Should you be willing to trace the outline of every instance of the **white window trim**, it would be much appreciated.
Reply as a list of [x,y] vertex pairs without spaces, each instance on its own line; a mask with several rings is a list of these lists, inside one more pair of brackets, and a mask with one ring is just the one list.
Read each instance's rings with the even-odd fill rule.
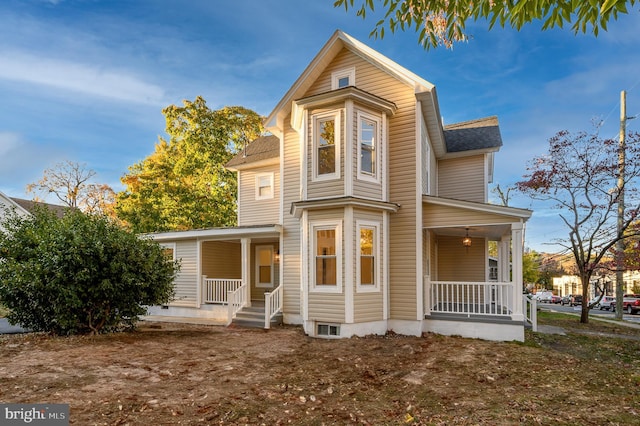
[[[313,142],[312,165],[313,181],[322,181],[340,179],[341,175],[341,166],[340,162],[341,146],[341,118],[340,110],[328,112],[329,113],[316,114],[312,116],[312,138]],[[318,175],[318,151],[319,147],[318,140],[319,140],[318,123],[328,119],[332,119],[335,121],[334,138],[335,136],[334,147],[335,173]]]
[[[271,245],[257,245],[255,248],[255,282],[256,288],[273,288],[274,284],[274,247]],[[270,283],[260,283],[260,274],[259,251],[267,249],[270,253]]]
[[334,71],[331,76],[331,86],[332,90],[339,89],[339,80],[345,77],[349,77],[349,86],[355,86],[355,78],[356,74],[355,71],[355,67],[351,67],[345,69]]
[[[255,179],[255,199],[257,200],[274,199],[274,172],[266,172],[264,173],[260,173],[256,174]],[[264,177],[269,177],[271,191],[270,195],[265,196],[260,194],[260,179]]]
[[[314,221],[310,223],[310,236],[309,265],[310,291],[318,293],[342,293],[342,242],[342,225],[341,221]],[[335,230],[336,238],[336,286],[324,285],[316,286],[316,231],[320,230]]]
[[164,248],[171,249],[173,254],[173,258],[172,261],[175,262],[177,258],[176,247],[176,243],[174,242],[172,243],[160,243],[160,245],[164,250]]
[[[381,222],[358,220],[356,222],[356,244],[357,248],[356,257],[356,289],[358,293],[363,293],[380,292],[381,271],[380,266],[381,265],[380,248]],[[374,255],[374,277],[375,281],[373,285],[361,285],[361,264],[360,259],[361,255],[359,238],[360,240],[360,233],[362,228],[369,229],[373,229],[374,233],[374,247],[373,251]]]
[[[381,162],[381,150],[383,142],[382,123],[380,118],[362,111],[357,111],[357,118],[357,179],[376,183],[380,183],[380,173],[379,173]],[[376,131],[374,142],[375,168],[374,173],[363,172],[361,166],[361,152],[362,148],[361,141],[361,123],[362,119],[366,119],[375,123]]]

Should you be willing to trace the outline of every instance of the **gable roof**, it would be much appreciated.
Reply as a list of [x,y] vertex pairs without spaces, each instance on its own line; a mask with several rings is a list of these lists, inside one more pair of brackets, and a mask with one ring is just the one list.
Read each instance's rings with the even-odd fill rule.
[[56,205],[48,203],[34,201],[11,197],[14,202],[25,210],[32,214],[37,207],[42,207],[46,208],[55,213],[58,218],[62,218],[69,209],[69,207],[65,206]]
[[497,116],[483,118],[444,126],[444,134],[447,152],[452,153],[475,150],[496,151],[502,146],[502,142]]
[[240,170],[250,165],[253,166],[271,164],[275,162],[274,160],[279,161],[280,145],[279,138],[273,135],[266,135],[258,138],[248,144],[245,149],[234,156],[225,166],[227,168],[231,170]]
[[0,192],[0,217],[2,217],[4,212],[3,209],[7,208],[10,209],[15,209],[17,213],[24,215],[28,215],[29,211],[19,204],[12,198],[5,195],[4,193]]
[[341,50],[345,48],[385,72],[391,75],[413,89],[422,107],[422,113],[425,118],[430,138],[437,156],[441,156],[446,152],[435,86],[431,83],[338,29],[310,63],[269,115],[265,122],[265,127],[276,134],[283,129],[283,122],[285,118],[293,109],[293,102],[303,97],[306,92]]

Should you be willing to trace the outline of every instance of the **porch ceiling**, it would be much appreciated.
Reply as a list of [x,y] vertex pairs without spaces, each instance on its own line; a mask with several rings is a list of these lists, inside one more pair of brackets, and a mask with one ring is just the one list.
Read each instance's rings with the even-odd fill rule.
[[438,236],[445,236],[464,237],[468,231],[469,236],[473,238],[486,238],[490,240],[497,241],[501,239],[504,235],[509,235],[510,231],[510,224],[501,224],[497,225],[484,225],[464,227],[459,226],[438,228],[428,228]]

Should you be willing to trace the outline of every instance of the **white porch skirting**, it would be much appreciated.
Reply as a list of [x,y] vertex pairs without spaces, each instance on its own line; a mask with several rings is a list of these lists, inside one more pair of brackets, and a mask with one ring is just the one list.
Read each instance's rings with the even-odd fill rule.
[[524,325],[523,321],[488,322],[480,321],[466,321],[447,319],[440,319],[430,318],[423,321],[422,332],[429,332],[449,336],[459,336],[467,338],[473,338],[494,341],[517,341],[524,342]]
[[222,321],[226,321],[227,317],[227,305],[203,305],[199,308],[195,307],[191,307],[173,306],[169,305],[168,307],[164,308],[160,306],[152,306],[148,308],[148,315],[153,316],[179,317],[213,319]]

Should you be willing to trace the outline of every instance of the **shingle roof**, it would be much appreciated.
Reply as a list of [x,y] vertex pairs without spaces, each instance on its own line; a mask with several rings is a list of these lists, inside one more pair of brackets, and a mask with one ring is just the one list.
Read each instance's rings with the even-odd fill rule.
[[67,211],[68,211],[69,207],[40,202],[29,200],[22,199],[11,197],[14,202],[32,214],[37,206],[44,207],[50,210],[55,213],[58,218],[62,218]]
[[232,168],[274,158],[279,158],[280,152],[280,147],[279,138],[273,135],[268,135],[259,137],[247,145],[246,149],[240,152],[227,163],[226,167]]
[[456,152],[485,149],[497,148],[502,146],[502,142],[497,116],[483,118],[444,126],[445,141],[447,148],[447,152]]

